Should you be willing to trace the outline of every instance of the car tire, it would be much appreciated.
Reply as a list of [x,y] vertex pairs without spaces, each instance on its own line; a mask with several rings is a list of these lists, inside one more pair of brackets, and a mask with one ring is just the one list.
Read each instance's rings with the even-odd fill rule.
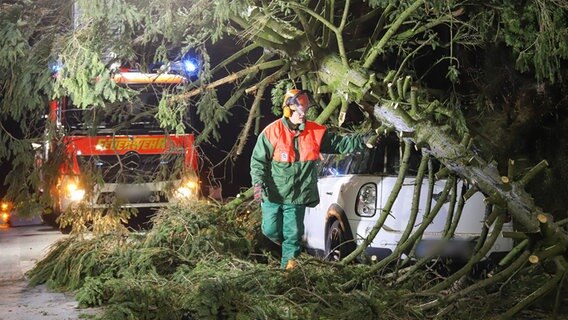
[[339,220],[334,220],[329,227],[326,240],[325,260],[332,261],[339,261],[349,254],[346,244],[346,239],[345,234],[342,228]]

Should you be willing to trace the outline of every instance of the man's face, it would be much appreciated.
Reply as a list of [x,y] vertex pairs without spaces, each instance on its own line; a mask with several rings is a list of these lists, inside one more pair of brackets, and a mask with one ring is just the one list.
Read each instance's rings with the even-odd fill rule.
[[295,124],[296,125],[302,124],[306,119],[305,120],[305,115],[309,107],[309,99],[307,95],[305,94],[300,94],[293,102],[294,104],[289,106],[293,112],[289,119],[291,123]]
[[299,110],[295,110],[292,114],[289,119],[292,124],[298,125],[304,122],[305,120],[305,115],[301,112]]

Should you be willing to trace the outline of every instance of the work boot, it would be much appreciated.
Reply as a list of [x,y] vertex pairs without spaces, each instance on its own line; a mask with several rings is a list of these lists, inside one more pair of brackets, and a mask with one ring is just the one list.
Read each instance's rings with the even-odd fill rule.
[[290,271],[294,269],[298,266],[298,264],[296,260],[295,260],[292,259],[288,261],[286,266],[285,269],[286,271]]

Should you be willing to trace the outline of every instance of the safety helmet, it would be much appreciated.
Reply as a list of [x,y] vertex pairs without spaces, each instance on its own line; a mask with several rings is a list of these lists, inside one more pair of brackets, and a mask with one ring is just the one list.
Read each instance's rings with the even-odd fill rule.
[[283,101],[283,112],[285,117],[291,117],[293,111],[299,112],[301,115],[305,115],[309,108],[310,104],[309,98],[306,92],[298,89],[290,89],[285,93]]

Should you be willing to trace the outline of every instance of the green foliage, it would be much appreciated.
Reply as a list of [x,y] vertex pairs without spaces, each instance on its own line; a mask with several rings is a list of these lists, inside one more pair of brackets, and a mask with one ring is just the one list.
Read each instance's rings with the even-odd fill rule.
[[158,106],[158,110],[155,117],[159,120],[161,126],[178,134],[182,134],[186,132],[186,128],[184,122],[185,116],[187,113],[187,109],[191,107],[187,101],[179,101],[171,99],[165,94],[160,101]]
[[86,307],[103,305],[104,301],[108,301],[108,297],[105,297],[105,282],[112,278],[103,275],[99,277],[93,277],[89,276],[85,277],[85,281],[82,287],[78,291],[76,295],[76,299],[80,302],[79,306],[84,308]]
[[99,42],[94,40],[86,27],[82,30],[85,34],[80,34],[71,41],[67,45],[60,54],[60,58],[63,63],[63,67],[58,74],[55,82],[54,95],[56,97],[69,96],[77,107],[83,108],[103,106],[107,103],[111,103],[129,98],[129,93],[132,94],[129,90],[117,86],[111,79],[111,74],[101,56],[102,48]]
[[[322,106],[328,103],[332,93],[354,102],[368,99],[369,85],[349,82],[353,74],[360,74],[370,79],[389,70],[397,70],[397,74],[410,74],[415,79],[422,79],[425,73],[436,79],[447,78],[455,85],[460,84],[467,69],[479,67],[464,64],[458,53],[470,48],[480,50],[496,42],[505,44],[512,53],[518,69],[533,73],[538,81],[562,82],[568,50],[564,40],[568,36],[565,0],[551,2],[531,1],[521,4],[513,0],[482,2],[474,1],[426,1],[407,17],[397,30],[391,29],[402,13],[417,1],[368,0],[363,6],[351,6],[342,31],[343,43],[337,41],[334,33],[340,24],[342,5],[337,1],[318,6],[310,2],[290,1],[271,2],[261,5],[256,1],[202,0],[194,1],[156,0],[134,1],[113,0],[77,1],[79,10],[74,10],[73,1],[58,0],[47,3],[19,2],[3,5],[0,11],[0,121],[17,121],[22,132],[21,136],[1,130],[0,158],[8,159],[30,156],[29,148],[24,148],[15,141],[23,138],[26,145],[41,135],[41,117],[45,112],[48,97],[68,95],[82,108],[105,107],[110,103],[132,98],[132,93],[113,84],[108,66],[113,62],[122,62],[145,69],[150,62],[166,62],[178,59],[187,52],[198,52],[203,68],[198,80],[187,85],[187,90],[194,90],[252,64],[244,59],[225,68],[214,69],[220,54],[227,50],[236,50],[252,42],[263,48],[266,59],[284,59],[291,62],[290,82],[309,74],[311,88],[321,88],[328,84],[322,83],[320,63],[327,55],[344,55],[350,69],[323,93],[315,92]],[[224,104],[212,87],[189,99],[182,91],[179,96],[163,99],[157,114],[164,127],[179,133],[184,130],[183,117],[186,108],[197,107],[205,128],[196,141],[220,140],[222,128],[231,120],[230,108],[236,103]],[[362,67],[370,49],[379,44],[380,57],[366,70]],[[280,113],[278,100],[279,82],[284,77],[267,81],[273,84],[273,104],[275,115]],[[57,79],[52,79],[48,64],[56,60],[63,62],[64,66]],[[236,47],[214,46],[228,36],[236,38]],[[385,87],[374,86],[373,95],[386,96]],[[418,80],[415,84],[426,91],[429,83]],[[257,82],[263,80],[250,78],[242,89]],[[431,62],[442,71],[422,66]],[[436,113],[423,117],[443,120]],[[34,181],[27,181],[29,189],[34,189]],[[79,15],[70,20],[72,10]],[[464,111],[453,108],[452,113]],[[437,97],[442,102],[448,97]]]
[[196,143],[200,143],[203,141],[208,141],[211,137],[217,141],[221,138],[220,133],[218,129],[220,128],[222,123],[228,123],[231,114],[227,109],[220,105],[217,96],[216,91],[212,90],[206,90],[196,105],[198,109],[198,114],[201,120],[205,123],[206,127],[201,134],[196,137]]
[[[279,262],[254,241],[259,231],[256,216],[224,211],[219,207],[201,202],[189,202],[165,209],[154,219],[154,228],[146,234],[111,235],[95,236],[85,239],[70,237],[56,243],[46,257],[28,274],[32,285],[48,282],[52,287],[76,291],[76,297],[82,307],[106,306],[99,319],[178,319],[183,318],[212,319],[349,319],[353,317],[399,319],[423,319],[427,314],[414,311],[409,307],[425,302],[428,296],[419,292],[429,288],[443,270],[434,264],[430,272],[418,272],[406,282],[392,285],[380,274],[370,275],[366,265],[339,266],[301,255],[298,268],[288,273],[279,268]],[[514,303],[518,297],[514,290],[519,284],[512,282],[501,286],[502,298],[496,300],[493,294],[475,294],[475,303],[469,302],[468,307],[452,312],[452,319],[469,319],[472,312],[491,316],[503,311],[503,306]],[[522,281],[531,281],[528,276]]]
[[482,16],[483,20],[493,20],[496,25],[487,25],[483,27],[492,26],[486,31],[493,32],[492,36],[501,41],[511,48],[516,57],[516,67],[523,72],[533,71],[538,81],[545,81],[558,82],[563,80],[563,72],[562,63],[568,59],[568,45],[566,41],[568,37],[568,14],[566,9],[568,3],[562,0],[557,2],[535,1],[519,2],[515,1],[492,1],[494,9],[485,11]]

